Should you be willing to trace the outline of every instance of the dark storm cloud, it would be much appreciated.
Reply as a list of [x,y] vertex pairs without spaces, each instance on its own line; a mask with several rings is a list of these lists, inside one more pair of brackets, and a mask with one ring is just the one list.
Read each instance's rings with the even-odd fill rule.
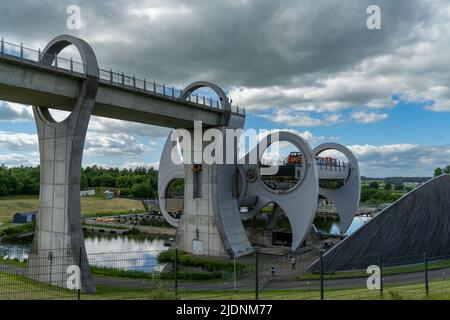
[[[65,1],[20,0],[1,2],[0,9],[2,16],[0,27],[5,37],[27,42],[44,44],[57,34],[70,32],[83,37],[92,43],[98,55],[101,64],[167,82],[183,84],[202,78],[220,83],[225,86],[265,87],[275,84],[280,85],[307,83],[320,74],[336,72],[352,66],[363,58],[387,52],[405,41],[410,41],[411,26],[419,21],[426,23],[430,13],[424,2],[414,0],[394,1],[320,1],[312,0],[296,1],[292,0],[276,1],[269,0],[207,1]],[[383,11],[383,32],[369,32],[366,27],[366,9],[369,4],[380,4]],[[65,24],[67,18],[66,7],[74,3],[81,7],[84,24],[82,30],[75,32],[67,30]]]

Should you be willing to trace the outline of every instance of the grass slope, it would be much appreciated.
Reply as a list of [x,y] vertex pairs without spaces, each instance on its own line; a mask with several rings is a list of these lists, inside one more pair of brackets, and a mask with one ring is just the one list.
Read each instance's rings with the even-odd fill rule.
[[[81,200],[81,209],[83,215],[90,215],[114,213],[127,213],[132,209],[145,210],[141,202],[135,200],[118,198],[107,200],[102,197],[83,197]],[[20,212],[35,211],[38,207],[38,197],[30,196],[20,196],[14,197],[0,198],[0,222],[11,221],[15,213]]]

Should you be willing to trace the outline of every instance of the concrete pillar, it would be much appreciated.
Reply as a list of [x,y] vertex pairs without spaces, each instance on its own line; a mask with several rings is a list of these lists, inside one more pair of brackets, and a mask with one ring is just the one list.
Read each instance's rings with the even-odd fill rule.
[[80,52],[85,67],[86,79],[81,82],[79,97],[69,117],[63,121],[58,123],[52,117],[47,108],[39,106],[33,106],[39,141],[41,174],[39,210],[35,235],[27,269],[28,276],[39,281],[66,288],[66,282],[68,277],[67,268],[72,265],[80,266],[81,272],[81,287],[84,292],[95,292],[95,288],[90,271],[85,248],[81,222],[80,197],[80,182],[82,158],[85,139],[89,121],[95,102],[98,84],[98,67],[95,55],[91,47],[84,41],[64,34],[52,40],[43,52],[42,65],[51,65],[55,56],[68,45],[75,45]]
[[[240,256],[254,252],[244,230],[237,201],[232,194],[233,176],[237,169],[237,164],[214,164],[210,165],[200,162],[196,165],[191,163],[176,165],[172,163],[171,154],[173,146],[169,135],[162,155],[159,170],[159,193],[161,209],[167,221],[178,228],[176,239],[176,246],[183,251],[200,255],[207,255],[219,257]],[[165,210],[164,206],[167,186],[172,179],[183,176],[185,180],[184,203],[184,212],[179,221],[171,217]],[[190,141],[191,145],[190,154],[190,159],[194,159],[195,151],[194,142]],[[225,139],[225,127],[218,128]],[[187,133],[190,137],[194,136],[193,131]],[[197,154],[198,159],[202,159],[201,154]],[[204,147],[210,143],[204,143]],[[226,153],[224,149],[224,158]]]

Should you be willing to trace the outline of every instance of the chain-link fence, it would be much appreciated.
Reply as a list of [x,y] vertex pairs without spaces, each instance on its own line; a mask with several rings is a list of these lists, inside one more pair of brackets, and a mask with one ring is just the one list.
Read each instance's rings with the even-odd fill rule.
[[[260,300],[297,300],[322,299],[327,300],[342,299],[346,300],[369,299],[450,299],[450,256],[429,257],[425,254],[385,258],[381,254],[374,256],[355,256],[351,261],[371,261],[367,266],[338,271],[322,263],[319,252],[312,251],[308,253],[275,256],[256,251],[254,254],[236,259],[216,258],[211,252],[209,256],[196,256],[173,249],[163,251],[113,252],[86,253],[78,248],[59,250],[42,250],[38,252],[29,252],[23,249],[11,250],[0,258],[0,300],[105,300],[176,299],[219,300],[237,299]],[[308,268],[317,260],[318,269]]]

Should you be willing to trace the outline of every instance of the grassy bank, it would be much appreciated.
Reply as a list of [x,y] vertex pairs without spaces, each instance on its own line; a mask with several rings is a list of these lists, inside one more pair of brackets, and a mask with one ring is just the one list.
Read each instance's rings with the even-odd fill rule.
[[0,242],[5,242],[18,241],[17,236],[28,233],[34,232],[34,231],[36,227],[36,223],[20,224],[5,223],[0,226]]
[[[443,300],[449,300],[450,296],[446,291],[450,286],[450,280],[430,282],[430,295],[426,295],[422,284],[395,286],[386,286],[384,296],[380,295],[378,291],[370,291],[366,289],[338,289],[325,291],[325,299],[330,300],[403,300],[412,299]],[[0,289],[0,300],[12,299],[17,300],[43,299],[64,300],[77,300],[77,292],[42,284],[28,278],[0,273],[1,284]],[[97,286],[96,294],[81,294],[81,300],[122,300],[126,299],[139,300],[167,300],[175,298],[174,290],[165,288],[163,282],[145,282],[149,289],[132,289]],[[179,299],[194,300],[202,299],[215,300],[252,300],[256,297],[252,290],[225,290],[194,292],[188,292],[180,287],[179,294]],[[320,298],[320,294],[318,290],[267,290],[259,292],[260,300],[316,300]]]
[[[216,258],[201,256],[196,256],[180,251],[178,256],[179,266],[182,267],[200,268],[206,271],[213,272],[233,272],[235,267],[238,273],[248,272],[252,270],[253,265],[249,265],[240,263],[236,263],[236,266],[233,261]],[[157,260],[161,263],[167,263],[174,264],[175,260],[175,250],[171,249],[160,253]]]
[[[392,267],[383,268],[383,275],[392,275],[410,273],[420,272],[424,271],[424,264],[415,264],[406,266]],[[330,280],[337,279],[362,278],[367,278],[368,274],[364,271],[342,271],[344,272],[324,273],[324,279]],[[450,258],[445,260],[436,261],[432,262],[428,262],[428,270],[438,270],[443,269],[450,268]],[[321,276],[317,273],[305,273],[297,278],[297,280],[319,280]]]
[[[86,216],[98,216],[108,214],[128,214],[133,210],[137,210],[144,211],[145,209],[140,201],[135,200],[118,198],[107,200],[102,197],[81,197],[81,206],[82,214]],[[18,212],[36,211],[38,207],[38,196],[17,196],[15,197],[4,197],[0,198],[0,222],[12,221],[14,214]]]

